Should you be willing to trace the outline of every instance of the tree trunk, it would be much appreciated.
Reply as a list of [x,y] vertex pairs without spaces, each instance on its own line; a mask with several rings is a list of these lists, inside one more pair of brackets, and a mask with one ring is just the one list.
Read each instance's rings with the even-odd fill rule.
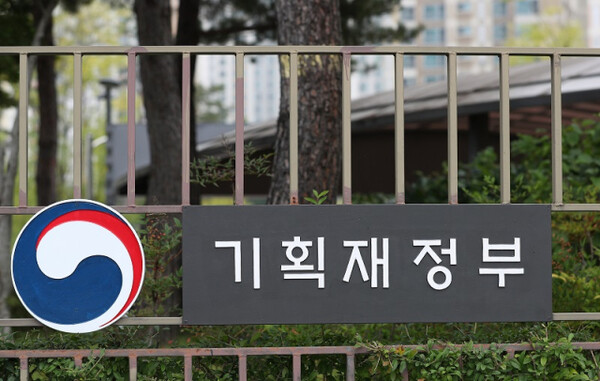
[[[198,45],[200,36],[200,23],[199,19],[200,3],[198,0],[181,0],[179,6],[178,26],[175,45]],[[196,122],[195,114],[196,110],[194,101],[195,97],[195,88],[194,81],[196,61],[196,55],[191,55],[190,60],[190,76],[189,80],[190,86],[190,160],[192,161],[197,157],[196,152]],[[200,196],[200,185],[196,183],[190,183],[190,199],[192,204],[198,203]],[[182,84],[182,71],[181,58],[179,58],[177,68],[178,72],[179,84]]]
[[[304,55],[299,57],[298,83],[299,173],[299,192],[300,202],[314,190],[320,191],[329,190],[328,202],[334,202],[338,191],[341,168],[341,60],[339,56],[325,55]],[[284,0],[276,0],[276,6],[278,25],[278,41],[280,45],[340,45],[342,41],[341,30],[341,21],[338,0],[302,0],[291,2]],[[289,60],[282,56],[280,60],[281,86],[281,97],[273,166],[273,176],[268,198],[268,204],[289,203]]]
[[[147,204],[179,204],[181,199],[181,80],[176,65],[179,61],[175,55],[140,55],[140,67],[150,146],[151,164],[147,200]],[[137,0],[134,5],[137,18],[139,44],[147,46],[164,46],[173,44],[170,19],[171,11],[169,0]],[[163,301],[164,311],[170,315],[181,307],[181,292],[177,289],[172,296]],[[166,251],[163,256],[175,258],[168,263],[167,274],[174,274],[182,265],[181,256]],[[159,345],[165,345],[174,340],[177,334],[177,329],[160,330]],[[165,217],[166,223],[172,223],[171,217]],[[179,253],[179,248],[171,248]]]
[[[38,158],[36,175],[37,195],[38,205],[47,205],[56,201],[57,129],[58,118],[57,111],[57,101],[55,63],[55,57],[51,55],[38,56],[37,65],[40,123],[39,127],[38,150]],[[54,45],[53,36],[53,25],[51,17],[43,31],[41,45]],[[49,1],[43,0],[37,0],[34,6],[34,21],[38,25],[43,16],[44,9]]]
[[[177,58],[173,55],[140,55],[141,76],[150,144],[151,163],[147,204],[179,204],[181,199],[181,95],[176,66]],[[135,4],[138,28],[138,37],[140,45],[153,46],[164,46],[173,44],[170,20],[171,13],[169,0],[137,0]]]

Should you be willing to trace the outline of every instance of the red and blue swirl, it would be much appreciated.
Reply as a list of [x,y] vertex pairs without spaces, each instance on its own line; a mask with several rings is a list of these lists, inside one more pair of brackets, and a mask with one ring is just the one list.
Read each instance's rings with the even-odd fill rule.
[[119,213],[101,203],[85,200],[68,200],[51,205],[36,214],[24,227],[18,237],[13,250],[11,267],[14,286],[18,296],[28,311],[43,324],[60,331],[78,333],[96,331],[111,324],[128,311],[140,292],[144,275],[144,256],[141,244],[133,228]]

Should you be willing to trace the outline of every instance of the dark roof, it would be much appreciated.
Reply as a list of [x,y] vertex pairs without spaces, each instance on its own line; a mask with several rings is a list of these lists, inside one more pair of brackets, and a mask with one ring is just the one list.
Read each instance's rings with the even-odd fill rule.
[[[539,113],[532,118],[549,120],[548,106],[550,102],[551,87],[550,60],[526,65],[510,67],[510,92],[511,126],[512,131],[512,118],[520,112],[531,114],[532,112]],[[576,107],[579,107],[589,115],[600,111],[600,58],[562,58],[562,88],[563,114],[576,115]],[[489,112],[498,114],[499,96],[499,77],[498,72],[476,75],[458,75],[457,85],[458,89],[457,99],[459,115],[465,115]],[[404,95],[405,119],[407,126],[416,122],[425,122],[445,118],[447,111],[447,85],[444,81],[407,88]],[[392,126],[395,112],[395,91],[389,91],[352,101],[352,131],[374,131]],[[108,196],[126,183],[127,159],[127,130],[125,125],[113,125],[108,128],[109,140],[107,162],[109,169],[107,175]],[[215,123],[196,126],[197,151],[207,154],[218,155],[223,153],[223,147],[235,143],[234,126],[226,124]],[[246,126],[244,135],[246,142],[251,141],[257,149],[268,149],[272,147],[276,133],[276,119]],[[136,130],[136,176],[143,179],[150,163],[148,136],[145,125],[137,125]],[[580,107],[576,105],[572,102],[580,102]]]
[[[550,60],[525,65],[510,67],[509,74],[511,113],[518,108],[536,105],[546,105],[550,104],[551,84]],[[562,99],[565,104],[571,100],[583,101],[590,100],[600,100],[600,58],[562,58]],[[457,82],[458,91],[457,100],[460,115],[498,111],[499,99],[499,71],[475,75],[458,75]],[[434,83],[407,88],[404,97],[405,119],[407,123],[418,121],[426,121],[445,117],[447,112],[447,85],[446,80]],[[392,124],[395,112],[395,98],[394,91],[388,91],[352,101],[352,127],[354,131],[366,128],[375,129],[379,126]],[[276,119],[245,127],[245,140],[253,142],[256,147],[265,147],[272,144],[276,130]],[[218,139],[197,144],[197,152],[215,153],[220,150],[224,144],[233,144],[235,137],[233,130]]]
[[[118,188],[122,187],[126,184],[127,172],[127,157],[128,153],[127,144],[127,125],[119,124],[114,124],[107,127],[108,140],[106,161],[108,167],[106,184],[107,188],[107,197],[111,197],[115,195]],[[146,125],[136,125],[136,148],[135,153],[136,175],[137,178],[145,177],[150,163],[149,140]],[[219,139],[219,137],[227,133],[233,129],[232,124],[216,123],[203,123],[196,126],[196,143],[201,144]]]

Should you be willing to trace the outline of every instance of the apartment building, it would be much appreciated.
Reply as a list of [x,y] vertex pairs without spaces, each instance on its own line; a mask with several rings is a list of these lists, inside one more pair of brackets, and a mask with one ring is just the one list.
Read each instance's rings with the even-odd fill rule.
[[[422,33],[408,45],[435,46],[503,46],[524,36],[532,25],[544,23],[560,28],[566,25],[577,25],[581,33],[581,44],[590,47],[600,47],[600,0],[402,0],[392,13],[379,18],[382,24],[395,25],[402,23],[409,27],[423,27]],[[279,80],[278,59],[274,56],[257,56],[246,60],[245,97],[245,119],[250,123],[265,121],[277,117],[279,104]],[[354,56],[351,90],[354,99],[393,89],[393,77],[394,67],[393,56]],[[223,84],[224,90],[220,96],[224,104],[233,109],[234,102],[235,64],[233,57],[219,56],[199,56],[198,81],[205,86]],[[446,57],[439,55],[417,56],[406,55],[404,65],[404,80],[407,87],[444,80],[446,73]],[[495,70],[498,64],[497,57],[460,56],[458,62],[458,74],[477,74]],[[234,121],[232,111],[228,121]]]
[[[600,47],[598,32],[600,25],[600,0],[519,0],[515,1],[499,0],[404,0],[393,16],[396,22],[401,22],[410,27],[423,26],[423,32],[411,43],[416,45],[449,46],[501,46],[517,41],[534,25],[542,23],[559,27],[577,25],[581,32],[582,44],[589,47]],[[445,58],[441,56],[417,56],[406,58],[405,65],[406,69],[405,80],[407,86],[434,82],[445,78]],[[459,58],[458,67],[459,73],[476,74],[493,70],[497,64],[497,59],[493,57],[472,57],[464,56]]]

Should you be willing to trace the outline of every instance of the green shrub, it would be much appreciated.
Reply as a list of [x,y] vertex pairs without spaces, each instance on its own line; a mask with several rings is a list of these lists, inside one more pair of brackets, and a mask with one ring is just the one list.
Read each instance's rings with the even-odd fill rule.
[[563,272],[553,273],[553,312],[589,312],[600,311],[600,267],[590,267],[583,270],[576,275]]
[[[600,287],[596,286],[600,269],[600,213],[573,213],[561,212],[552,214],[552,263],[554,275],[553,284],[554,311],[600,311],[600,304],[597,298],[600,293]],[[600,198],[600,121],[585,120],[575,122],[563,128],[563,160],[564,202],[596,203]],[[550,203],[552,198],[551,140],[548,134],[540,135],[520,135],[511,144],[511,203]],[[499,158],[491,147],[478,153],[470,163],[461,165],[458,173],[459,187],[459,202],[464,203],[500,203]],[[443,172],[420,177],[408,190],[407,201],[412,202],[423,202],[446,203],[447,170],[445,166]]]
[[431,340],[424,346],[418,349],[388,348],[376,343],[362,343],[371,350],[370,359],[372,366],[369,370],[369,376],[375,379],[401,380],[406,369],[411,380],[503,380],[507,381],[512,380],[532,381],[543,380],[590,380],[597,379],[600,371],[593,352],[588,355],[581,350],[574,348],[571,341],[574,336],[570,335],[555,342],[544,339],[533,344],[535,350],[518,352],[511,356],[499,346],[492,345],[487,349],[478,348],[471,342],[459,347],[448,344],[442,344]]

